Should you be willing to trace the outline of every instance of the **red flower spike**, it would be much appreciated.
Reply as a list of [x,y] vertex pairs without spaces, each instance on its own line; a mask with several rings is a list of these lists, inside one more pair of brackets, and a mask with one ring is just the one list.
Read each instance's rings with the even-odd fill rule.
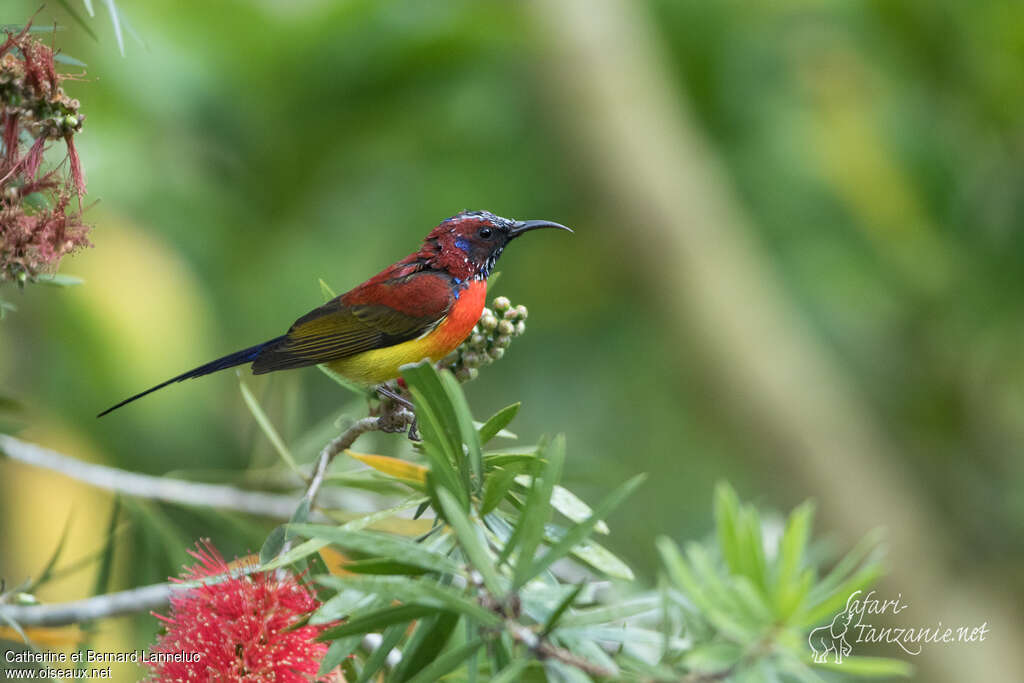
[[[222,580],[175,593],[171,599],[169,616],[154,615],[164,622],[166,632],[152,648],[152,658],[171,657],[180,653],[186,661],[160,661],[150,664],[152,681],[164,683],[215,681],[235,681],[249,683],[307,683],[314,680],[328,645],[314,640],[326,626],[293,626],[321,604],[300,578],[290,575],[279,576],[277,572],[244,573],[247,566],[230,567],[209,541],[204,539],[189,553],[199,562],[185,570],[182,579],[171,579],[179,583],[223,576]],[[327,680],[341,681],[336,673]]]

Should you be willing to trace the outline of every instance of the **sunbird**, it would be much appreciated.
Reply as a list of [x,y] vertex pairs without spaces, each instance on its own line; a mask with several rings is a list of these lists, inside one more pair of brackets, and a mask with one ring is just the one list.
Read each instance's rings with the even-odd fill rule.
[[540,228],[571,229],[558,223],[544,220],[518,221],[500,217],[486,211],[465,211],[441,222],[428,234],[418,250],[359,285],[295,320],[286,334],[227,355],[176,376],[100,412],[99,417],[173,383],[249,363],[254,375],[321,364],[351,381],[371,388],[398,377],[401,366],[428,358],[435,362],[447,356],[467,338],[484,309],[488,277],[508,243],[526,232]]

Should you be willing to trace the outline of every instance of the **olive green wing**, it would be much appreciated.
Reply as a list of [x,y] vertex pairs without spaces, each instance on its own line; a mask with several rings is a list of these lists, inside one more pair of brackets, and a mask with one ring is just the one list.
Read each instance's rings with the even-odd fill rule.
[[284,336],[263,350],[253,364],[252,369],[255,374],[319,364],[337,360],[370,350],[394,345],[417,338],[431,331],[443,320],[446,311],[422,316],[411,315],[380,304],[347,305],[335,299],[299,318]]

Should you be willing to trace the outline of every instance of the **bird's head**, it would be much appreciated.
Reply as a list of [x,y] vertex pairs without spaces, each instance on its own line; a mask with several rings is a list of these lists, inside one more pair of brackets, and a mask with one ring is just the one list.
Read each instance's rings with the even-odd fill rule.
[[554,222],[542,220],[518,221],[500,217],[486,211],[464,211],[442,222],[428,235],[424,242],[423,251],[434,267],[445,270],[462,280],[487,278],[508,242],[531,230],[542,228],[555,228],[573,232],[570,228]]

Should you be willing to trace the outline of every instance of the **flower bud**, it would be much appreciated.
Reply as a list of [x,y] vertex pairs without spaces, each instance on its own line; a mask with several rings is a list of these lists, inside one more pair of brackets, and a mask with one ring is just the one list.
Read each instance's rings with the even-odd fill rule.
[[520,320],[525,320],[528,316],[528,308],[524,305],[519,305],[515,307],[516,314]]
[[485,338],[482,334],[474,333],[470,339],[470,344],[474,346],[481,346],[485,343]]
[[485,330],[491,331],[495,329],[498,325],[498,321],[496,317],[492,314],[485,314],[480,320],[480,326]]
[[517,318],[517,312],[515,308],[511,308],[506,310],[503,315],[503,319],[513,321]]
[[508,298],[503,296],[499,296],[493,300],[492,304],[495,310],[500,313],[509,310],[511,307],[511,303]]
[[525,323],[522,321],[518,321],[515,326],[515,336],[522,336],[525,332]]
[[473,368],[462,367],[455,374],[456,379],[461,382],[465,382],[473,379],[473,373],[477,371]]
[[20,592],[15,595],[15,604],[29,606],[30,605],[38,605],[39,601],[34,594],[24,592]]
[[501,360],[505,352],[505,348],[499,347],[495,347],[490,350],[489,353],[490,358],[494,361]]
[[480,356],[476,353],[471,351],[463,354],[463,363],[466,367],[471,368],[477,368],[480,364]]
[[443,366],[450,366],[455,365],[458,361],[460,357],[460,353],[456,350],[447,355],[441,362]]
[[510,336],[501,335],[495,338],[494,343],[496,348],[507,348],[510,344],[511,340]]
[[514,332],[514,326],[512,322],[507,320],[503,320],[498,323],[497,328],[498,334],[508,336],[512,335]]

